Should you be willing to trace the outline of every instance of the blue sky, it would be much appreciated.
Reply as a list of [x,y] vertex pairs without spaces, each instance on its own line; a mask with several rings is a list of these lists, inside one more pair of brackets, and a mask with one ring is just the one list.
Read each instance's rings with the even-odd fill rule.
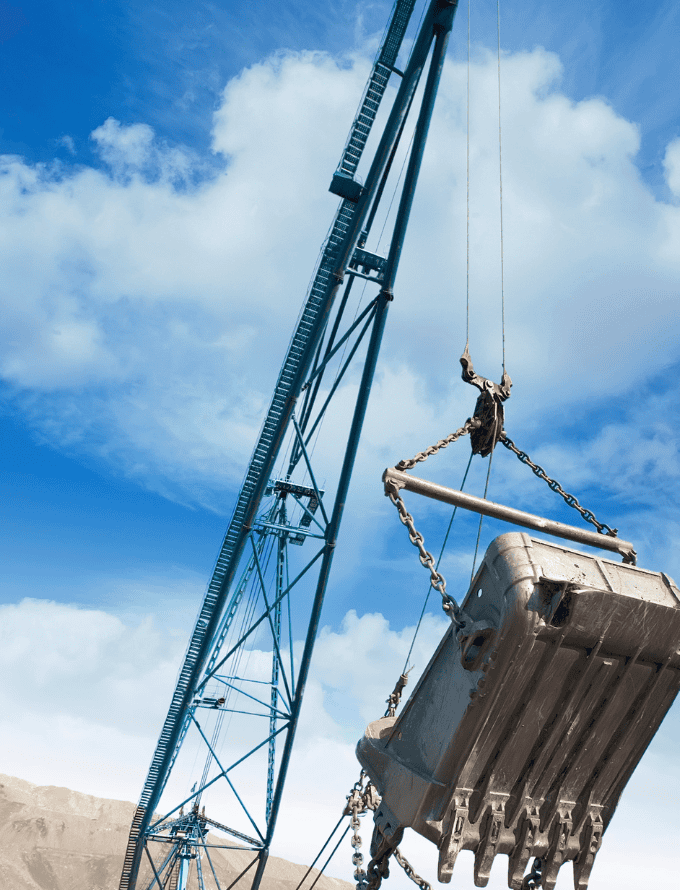
[[[336,202],[326,191],[390,4],[353,2],[178,3],[0,3],[0,155],[0,299],[3,305],[0,410],[3,446],[2,603],[17,665],[30,658],[36,670],[7,667],[16,689],[5,704],[18,729],[6,752],[6,772],[113,796],[136,797],[176,669],[312,269]],[[637,543],[642,564],[680,578],[677,372],[680,368],[680,84],[677,78],[680,13],[676,4],[504,2],[502,16],[508,368],[515,382],[506,424],[513,438],[601,517]],[[402,585],[415,564],[379,490],[380,470],[456,427],[472,410],[474,395],[458,382],[457,358],[464,344],[464,94],[465,14],[461,8],[454,35],[349,508],[352,512],[323,620],[340,649],[368,629],[393,652],[378,669],[367,662],[345,689],[321,658],[313,692],[341,757],[351,762],[351,741],[382,698],[420,605]],[[481,372],[495,377],[499,368],[497,189],[494,96],[495,2],[473,3],[471,351]],[[496,464],[490,496],[571,521],[531,475],[502,454]],[[452,584],[464,588],[475,540],[471,523],[462,522],[445,567]],[[432,477],[458,484],[467,456],[463,447],[432,466]],[[125,712],[126,690],[145,695],[150,683],[157,695],[147,713]],[[118,718],[85,709],[81,699],[101,695],[119,702]],[[40,710],[48,701],[58,728],[49,746],[40,742]],[[443,512],[421,507],[428,540],[441,541]],[[60,648],[48,631],[62,623],[73,631]],[[653,754],[668,769],[666,735]],[[480,491],[485,468],[480,462],[470,483]],[[441,627],[433,616],[427,640],[433,645]]]

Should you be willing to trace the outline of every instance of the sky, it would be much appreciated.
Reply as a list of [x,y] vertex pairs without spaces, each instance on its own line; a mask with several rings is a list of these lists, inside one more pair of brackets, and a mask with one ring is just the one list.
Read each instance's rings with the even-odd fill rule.
[[[3,497],[0,657],[3,667],[0,770],[29,780],[132,801],[138,797],[178,666],[318,254],[338,201],[327,191],[390,8],[383,2],[175,3],[0,2],[0,301],[0,415]],[[505,343],[514,392],[506,407],[506,428],[513,439],[602,519],[636,544],[640,565],[680,578],[677,374],[680,370],[680,84],[677,79],[680,11],[675,3],[501,1]],[[454,30],[392,307],[325,610],[275,853],[309,862],[356,776],[353,747],[367,722],[380,714],[409,645],[427,583],[380,488],[381,470],[457,428],[473,410],[474,394],[459,379],[458,358],[465,344],[465,131],[466,29],[462,6]],[[496,3],[473,0],[470,130],[470,348],[478,371],[498,380],[501,366]],[[670,827],[680,807],[675,751],[680,715],[676,707],[667,718],[625,794],[593,871],[592,887],[636,888],[644,880],[668,881],[678,868]],[[495,458],[489,497],[569,522],[568,509],[506,452]],[[451,590],[465,594],[477,529],[462,519],[442,563]],[[462,444],[427,463],[427,477],[458,486],[468,455]],[[433,550],[441,543],[448,514],[430,504],[413,505]],[[417,644],[415,662],[423,668],[446,624],[433,608]],[[414,839],[414,866],[432,879],[435,852]],[[471,863],[462,856],[452,886],[471,887]],[[482,494],[486,464],[474,462],[469,490]],[[321,796],[317,791],[330,755],[340,766]],[[330,873],[349,878],[349,851]],[[486,523],[481,548],[503,528]],[[505,886],[500,862],[489,886]]]

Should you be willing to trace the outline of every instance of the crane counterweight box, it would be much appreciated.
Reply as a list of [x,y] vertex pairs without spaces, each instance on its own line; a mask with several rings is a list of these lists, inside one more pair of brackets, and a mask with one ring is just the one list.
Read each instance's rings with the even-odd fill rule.
[[474,851],[474,885],[486,887],[496,854],[509,855],[509,887],[519,890],[530,858],[540,858],[544,890],[554,889],[560,865],[572,860],[576,890],[586,890],[593,862],[624,787],[680,688],[680,591],[666,575],[622,564],[514,532],[498,536],[490,545],[463,604],[467,623],[461,632],[451,625],[400,714],[372,722],[357,747],[357,756],[383,799],[375,815],[377,831],[388,841],[409,826],[439,846],[439,881],[449,882],[459,850]]

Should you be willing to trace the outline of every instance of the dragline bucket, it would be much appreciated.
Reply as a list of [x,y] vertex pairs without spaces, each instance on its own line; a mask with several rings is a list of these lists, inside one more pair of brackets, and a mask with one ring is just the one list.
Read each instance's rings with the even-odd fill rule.
[[474,851],[474,885],[486,887],[495,856],[501,852],[509,856],[509,887],[520,890],[529,859],[540,858],[543,889],[553,890],[561,865],[572,860],[576,890],[586,890],[593,862],[623,789],[680,688],[680,591],[666,575],[596,557],[514,532],[502,535],[491,543],[462,606],[466,621],[462,631],[451,625],[400,715],[371,722],[357,748],[358,758],[383,799],[375,816],[374,848],[397,845],[403,829],[409,826],[439,847],[439,881],[449,882],[459,850]]

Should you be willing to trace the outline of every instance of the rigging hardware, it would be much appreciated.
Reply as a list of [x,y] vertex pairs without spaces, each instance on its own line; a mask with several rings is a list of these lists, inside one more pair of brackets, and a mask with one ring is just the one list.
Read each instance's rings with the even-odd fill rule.
[[[478,513],[568,540],[619,553],[625,562],[635,565],[635,551],[632,543],[618,538],[552,520],[500,504],[431,482],[391,468],[384,471],[383,478],[387,496],[396,504],[395,490],[403,489]],[[406,507],[397,505],[401,516],[402,510],[406,513]],[[433,577],[433,585],[441,591],[441,586],[437,586]],[[410,523],[413,518],[407,513]],[[402,523],[407,524],[406,520],[402,518]],[[426,563],[421,556],[421,562]]]
[[[636,568],[633,544],[622,540],[516,447],[502,429],[502,401],[509,396],[509,377],[498,386],[474,374],[467,347],[462,360],[464,372],[489,399],[461,429],[383,474],[385,493],[395,505],[453,622],[399,717],[390,707],[383,718],[369,725],[356,753],[382,798],[376,813],[368,886],[374,890],[389,873],[388,860],[409,826],[439,846],[439,880],[449,882],[460,849],[475,852],[475,886],[486,886],[497,853],[509,856],[508,884],[514,890],[553,889],[561,865],[573,861],[576,890],[586,890],[596,853],[628,779],[680,689],[680,592],[667,576]],[[598,530],[594,532],[558,523],[413,477],[407,471],[464,435],[481,432],[489,455],[500,440]],[[400,490],[411,491],[490,516],[621,554],[623,565],[530,538],[524,533],[506,533],[492,542],[461,606],[455,604],[404,504]],[[524,873],[532,855],[536,858],[528,876]]]
[[503,434],[504,416],[503,402],[510,398],[512,383],[511,379],[504,368],[501,383],[497,384],[490,380],[479,375],[475,372],[467,344],[460,360],[463,369],[462,374],[462,379],[480,390],[473,416],[478,422],[477,427],[470,432],[472,450],[473,454],[479,454],[483,457],[489,456]]

